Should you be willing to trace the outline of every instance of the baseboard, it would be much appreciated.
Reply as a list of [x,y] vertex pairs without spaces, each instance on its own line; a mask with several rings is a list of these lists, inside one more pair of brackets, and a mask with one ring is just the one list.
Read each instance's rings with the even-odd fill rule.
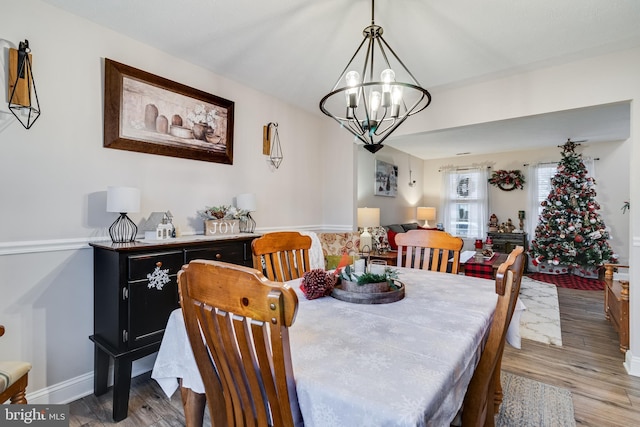
[[[94,387],[94,373],[90,372],[48,387],[28,393],[26,397],[29,404],[66,404],[82,398],[93,393]],[[132,370],[132,378],[148,372],[152,370],[156,354],[154,354],[138,360],[133,363]],[[113,386],[113,366],[110,366],[108,385]]]
[[625,361],[623,364],[628,374],[633,376],[640,377],[640,357],[634,356],[631,351],[632,350],[627,350],[625,357]]

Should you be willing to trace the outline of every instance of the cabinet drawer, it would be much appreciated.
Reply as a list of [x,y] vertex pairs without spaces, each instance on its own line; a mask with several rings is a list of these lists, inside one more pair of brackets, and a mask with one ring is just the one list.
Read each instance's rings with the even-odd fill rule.
[[185,262],[187,263],[195,259],[201,259],[221,261],[241,265],[247,265],[247,261],[251,259],[247,253],[247,244],[244,242],[232,242],[228,243],[222,243],[217,245],[204,248],[191,248],[185,250]]
[[128,257],[128,281],[147,279],[147,275],[153,273],[158,263],[161,263],[160,269],[169,269],[167,275],[175,275],[181,268],[184,263],[183,252],[181,251],[171,251],[169,252],[160,252],[141,255],[135,255]]

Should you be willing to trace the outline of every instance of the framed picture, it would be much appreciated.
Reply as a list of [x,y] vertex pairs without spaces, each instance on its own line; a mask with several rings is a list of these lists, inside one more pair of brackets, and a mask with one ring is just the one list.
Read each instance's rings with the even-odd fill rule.
[[375,176],[375,184],[374,195],[396,197],[397,193],[398,172],[398,168],[396,165],[376,159]]
[[233,164],[233,140],[234,102],[175,82],[105,58],[104,147],[168,156],[228,164]]

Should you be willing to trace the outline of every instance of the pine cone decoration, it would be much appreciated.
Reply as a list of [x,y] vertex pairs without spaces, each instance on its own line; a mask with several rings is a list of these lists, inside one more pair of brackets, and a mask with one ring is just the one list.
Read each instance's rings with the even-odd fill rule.
[[322,269],[314,269],[304,273],[300,288],[303,292],[307,299],[312,300],[330,294],[335,286],[336,278]]

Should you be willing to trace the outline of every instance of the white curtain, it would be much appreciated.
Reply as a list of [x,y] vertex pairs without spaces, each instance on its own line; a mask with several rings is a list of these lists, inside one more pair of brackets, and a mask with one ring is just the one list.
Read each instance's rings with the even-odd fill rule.
[[441,169],[443,174],[441,210],[443,214],[445,230],[454,235],[469,238],[485,238],[487,230],[488,218],[488,169],[483,166],[473,166],[458,169],[454,168],[447,168]]

